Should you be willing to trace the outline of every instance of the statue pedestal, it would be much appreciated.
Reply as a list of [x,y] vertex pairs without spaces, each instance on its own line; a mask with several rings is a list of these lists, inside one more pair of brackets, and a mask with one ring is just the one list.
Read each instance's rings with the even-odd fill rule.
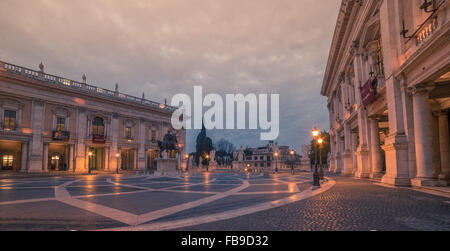
[[156,176],[161,175],[174,174],[178,174],[177,165],[177,159],[175,158],[170,158],[164,159],[158,158],[157,160],[156,158],[157,168],[157,169],[155,173]]

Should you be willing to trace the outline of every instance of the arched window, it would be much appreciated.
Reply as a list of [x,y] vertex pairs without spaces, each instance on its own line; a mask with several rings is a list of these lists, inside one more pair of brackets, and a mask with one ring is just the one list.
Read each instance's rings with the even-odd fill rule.
[[104,126],[104,122],[103,118],[99,117],[95,117],[93,121],[92,134],[95,135],[104,135],[105,128]]

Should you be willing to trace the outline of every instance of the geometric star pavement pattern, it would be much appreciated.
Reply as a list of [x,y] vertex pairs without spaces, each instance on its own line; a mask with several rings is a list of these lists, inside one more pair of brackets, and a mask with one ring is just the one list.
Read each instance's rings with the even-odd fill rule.
[[0,180],[0,230],[165,230],[196,225],[229,219],[282,206],[308,198],[326,191],[334,185],[334,181],[330,180],[316,190],[312,189],[310,172],[293,175],[283,174],[266,177],[258,175],[227,173],[207,173],[167,177],[124,175],[107,175]]

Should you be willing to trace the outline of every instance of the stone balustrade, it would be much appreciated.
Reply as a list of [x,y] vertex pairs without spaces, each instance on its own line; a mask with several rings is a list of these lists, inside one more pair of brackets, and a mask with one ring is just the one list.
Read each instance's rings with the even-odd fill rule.
[[5,69],[9,73],[15,74],[24,77],[45,82],[53,84],[64,87],[75,89],[81,91],[92,93],[98,95],[109,97],[125,101],[136,103],[154,108],[165,110],[172,112],[177,108],[145,99],[136,97],[126,94],[109,90],[95,86],[56,76],[45,73],[42,71],[37,71],[8,63],[0,61],[0,69]]

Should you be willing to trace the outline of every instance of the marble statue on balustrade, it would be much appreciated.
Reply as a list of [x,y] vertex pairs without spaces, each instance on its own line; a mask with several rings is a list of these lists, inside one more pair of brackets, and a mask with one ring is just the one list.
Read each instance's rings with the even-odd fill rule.
[[237,152],[234,152],[233,154],[234,160],[232,164],[233,168],[243,170],[244,168],[244,151],[242,146],[241,145]]
[[209,156],[210,156],[209,167],[210,170],[216,168],[217,168],[217,163],[215,159],[215,155],[216,153],[215,149],[214,149],[210,151]]
[[311,165],[310,161],[309,154],[311,150],[311,149],[310,145],[302,145],[302,152],[301,167],[300,169],[303,171],[311,171]]

